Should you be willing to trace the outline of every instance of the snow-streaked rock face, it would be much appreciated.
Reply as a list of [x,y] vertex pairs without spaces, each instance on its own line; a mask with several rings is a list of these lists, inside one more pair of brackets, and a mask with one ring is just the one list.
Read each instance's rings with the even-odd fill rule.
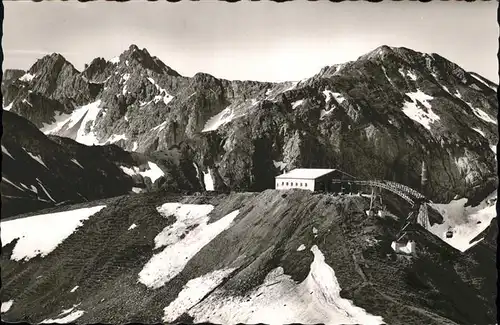
[[[433,97],[425,94],[420,89],[416,92],[412,93],[406,93],[406,95],[411,98],[411,102],[405,102],[403,109],[403,111],[408,117],[417,122],[423,125],[426,129],[431,130],[431,124],[441,119],[440,117],[433,112],[429,101],[433,99]],[[418,107],[418,102],[426,108],[426,111]]]
[[[149,158],[139,155],[133,156],[117,147],[102,146],[93,148],[81,145],[71,139],[56,137],[48,137],[25,119],[10,112],[4,112],[3,117],[4,127],[2,141],[2,176],[4,180],[1,185],[2,195],[2,218],[63,204],[81,202],[120,195],[127,194],[132,187],[151,188],[152,184],[144,184],[143,180],[138,178],[132,178],[119,169],[116,165],[140,165]],[[157,168],[147,170],[146,174],[156,179],[161,168],[156,164]],[[166,172],[171,171],[179,162],[174,161],[166,168],[162,165]],[[181,172],[179,179],[184,179]],[[172,159],[168,158],[164,162]]]
[[44,214],[36,216],[6,221],[1,222],[1,230],[2,247],[17,239],[11,258],[17,261],[22,260],[26,261],[38,255],[44,257],[51,253],[54,249],[76,230],[87,219],[104,208],[106,206],[97,206],[92,208],[87,208],[65,212],[49,214]]

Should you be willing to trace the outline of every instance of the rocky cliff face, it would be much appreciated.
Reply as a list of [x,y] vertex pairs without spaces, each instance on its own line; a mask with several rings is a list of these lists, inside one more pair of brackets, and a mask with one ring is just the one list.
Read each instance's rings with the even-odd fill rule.
[[[416,244],[415,254],[395,254],[390,245],[407,217],[408,208],[384,196],[388,211],[384,217],[367,217],[365,213],[370,205],[370,198],[349,195],[337,196],[310,193],[302,190],[288,191],[267,190],[261,193],[237,193],[218,195],[184,196],[173,194],[147,193],[104,200],[45,211],[2,223],[2,289],[2,319],[9,321],[44,322],[108,323],[209,322],[217,324],[363,324],[493,324],[495,319],[495,252],[487,238],[475,245],[470,253],[461,253],[419,226],[412,231],[411,238]],[[56,227],[58,231],[42,231],[36,227]],[[46,245],[31,245],[38,240]]]
[[[48,56],[37,62],[25,75],[7,86],[3,105],[29,119],[46,133],[69,137],[86,144],[105,144],[114,143],[127,150],[149,153],[181,144],[189,148],[200,174],[209,173],[217,189],[260,190],[273,187],[273,177],[284,170],[299,167],[339,168],[362,179],[375,178],[393,180],[419,189],[435,201],[448,201],[456,196],[471,197],[496,185],[497,102],[496,85],[476,74],[468,72],[437,54],[425,54],[404,48],[380,47],[352,62],[326,67],[313,77],[297,82],[274,83],[224,80],[200,72],[191,78],[182,76],[155,57],[133,45],[117,58],[110,61],[95,59],[81,74],[59,55]],[[429,182],[426,188],[420,189],[420,172],[423,161],[427,164]]]
[[126,194],[132,191],[139,192],[159,189],[181,191],[201,190],[201,185],[196,176],[196,171],[192,161],[186,155],[184,147],[157,153],[151,156],[138,153],[129,153],[115,145],[95,146],[88,147],[68,138],[44,135],[36,126],[25,119],[11,112],[3,111],[3,117],[1,197],[2,201],[2,218],[59,205],[93,200]]

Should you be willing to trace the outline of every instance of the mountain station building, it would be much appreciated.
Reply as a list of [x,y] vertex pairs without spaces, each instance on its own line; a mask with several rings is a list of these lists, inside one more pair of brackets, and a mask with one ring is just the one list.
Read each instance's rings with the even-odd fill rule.
[[[321,169],[299,168],[280,175],[275,178],[275,188],[280,190],[291,189],[302,189],[309,190],[313,192],[341,192],[345,191],[349,180],[355,180],[355,177],[336,169]],[[343,181],[345,182],[340,183],[333,182],[336,180]]]

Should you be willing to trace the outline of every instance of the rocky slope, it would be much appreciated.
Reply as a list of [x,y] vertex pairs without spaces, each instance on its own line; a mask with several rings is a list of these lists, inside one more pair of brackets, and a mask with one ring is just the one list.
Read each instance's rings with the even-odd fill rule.
[[[297,82],[274,83],[247,81],[230,81],[199,73],[190,78],[182,76],[146,51],[132,45],[128,50],[110,61],[101,58],[93,60],[81,73],[59,55],[45,56],[17,80],[4,81],[4,107],[29,119],[46,133],[69,137],[85,144],[105,144],[114,143],[127,150],[147,153],[181,144],[189,148],[200,174],[206,175],[217,189],[260,190],[273,187],[273,177],[284,169],[299,167],[335,167],[361,178],[393,180],[419,189],[436,202],[447,202],[456,197],[474,197],[497,186],[495,152],[498,139],[496,85],[476,74],[468,72],[437,54],[426,54],[403,48],[380,47],[352,62],[326,67],[313,77]],[[427,164],[429,182],[426,188],[420,189],[420,172],[423,161]]]
[[495,250],[490,250],[491,238],[483,240],[464,254],[418,226],[410,233],[417,246],[415,255],[394,254],[391,245],[409,210],[386,195],[384,201],[390,213],[383,217],[366,217],[370,199],[359,196],[313,194],[302,190],[284,191],[267,190],[261,193],[239,193],[216,195],[183,196],[172,194],[148,193],[125,196],[67,207],[60,207],[2,222],[2,287],[0,291],[3,321],[98,323],[209,322],[226,324],[247,323],[285,324],[289,323],[360,324],[491,324],[495,322]]
[[201,184],[197,177],[195,168],[191,160],[187,160],[184,148],[178,148],[148,156],[138,153],[129,153],[114,145],[88,147],[68,138],[53,136],[48,137],[27,120],[11,112],[3,111],[2,160],[2,180],[1,184],[2,218],[57,205],[96,200],[102,198],[126,194],[132,191],[146,191],[155,189],[176,190],[201,190]]

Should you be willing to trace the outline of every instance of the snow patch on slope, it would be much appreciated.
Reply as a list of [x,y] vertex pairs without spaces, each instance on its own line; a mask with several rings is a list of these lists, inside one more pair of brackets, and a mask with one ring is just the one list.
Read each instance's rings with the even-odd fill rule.
[[277,168],[281,171],[283,172],[286,168],[287,164],[285,162],[281,161],[274,161],[273,159],[273,163],[275,167],[276,168]]
[[24,190],[9,180],[3,176],[2,177],[2,182],[5,182],[13,186],[23,192],[24,192]]
[[381,317],[368,314],[364,309],[357,307],[349,300],[340,297],[340,287],[334,271],[326,262],[322,253],[315,244],[311,249],[314,256],[308,277],[302,283],[298,284],[289,276],[285,274],[282,267],[278,267],[268,274],[263,284],[253,290],[246,297],[231,297],[222,289],[216,289],[212,295],[186,312],[194,318],[194,322],[198,323],[205,322],[231,324],[241,323],[252,324],[260,323],[273,324],[301,323],[305,324],[322,323],[329,325],[344,324],[369,324],[378,325],[384,323]]
[[5,313],[9,310],[10,310],[11,307],[14,301],[12,300],[10,300],[6,302],[2,302],[1,307],[1,313]]
[[46,195],[52,202],[56,203],[56,202],[53,198],[48,192],[42,183],[37,177],[36,179],[39,185],[42,189]]
[[472,110],[475,115],[479,118],[486,122],[491,123],[497,125],[497,121],[488,114],[479,108],[474,107],[470,102],[466,102],[464,101]]
[[71,163],[72,162],[81,168],[84,169],[84,167],[75,159],[71,159]]
[[13,156],[12,156],[6,148],[2,145],[1,144],[2,152],[3,154],[7,155],[14,160]]
[[417,77],[414,71],[410,70],[409,70],[405,72],[403,68],[400,68],[398,71],[404,78],[409,77],[411,80],[416,81],[417,79]]
[[326,98],[325,99],[326,106],[324,110],[323,108],[320,113],[320,120],[321,120],[327,115],[328,115],[334,111],[334,107],[331,107],[331,108],[327,110],[327,109],[332,98],[336,100],[337,103],[341,104],[346,100],[341,93],[334,92],[329,90],[324,90],[323,93]]
[[153,100],[156,103],[163,99],[163,102],[166,104],[164,105],[168,105],[169,102],[173,100],[174,96],[170,95],[167,91],[159,86],[152,78],[148,77],[147,79],[153,84],[160,93],[160,94],[155,96]]
[[93,207],[48,214],[39,215],[23,218],[5,221],[1,221],[1,235],[2,247],[10,243],[17,238],[18,240],[12,252],[11,259],[17,261],[24,260],[26,261],[38,255],[45,257],[50,253],[68,237],[90,217],[103,209],[105,205]]
[[13,102],[10,103],[10,104],[5,107],[3,107],[3,110],[8,111],[10,111],[11,110],[13,106]]
[[489,88],[495,91],[496,93],[497,91],[498,86],[491,86],[489,85],[484,81],[480,78],[472,74],[471,75],[472,77],[480,82]]
[[341,93],[335,92],[328,90],[324,90],[323,93],[325,95],[326,99],[326,103],[329,103],[332,98],[333,98],[340,104],[342,104],[345,100],[345,98]]
[[[101,110],[100,106],[101,100],[96,101],[80,107],[76,109],[70,114],[60,114],[55,118],[56,122],[49,124],[44,124],[41,131],[47,134],[56,134],[63,131],[66,131],[74,127],[80,122],[79,129],[66,136],[73,139],[78,142],[85,145],[98,145],[99,143],[96,136],[93,131],[96,121],[97,116]],[[87,133],[85,129],[90,122],[90,131]]]
[[134,166],[135,167],[129,168],[130,167],[120,166],[120,168],[124,173],[130,176],[135,176],[133,175],[139,174],[143,176],[144,177],[149,177],[153,183],[159,178],[164,175],[164,174],[160,167],[156,164],[152,162],[148,162],[149,169],[141,172],[139,168]]
[[22,100],[22,103],[24,103],[30,106],[31,107],[33,107],[32,103],[30,103],[26,98]]
[[139,282],[151,288],[159,288],[176,276],[183,270],[185,266],[202,248],[208,244],[221,233],[232,225],[233,221],[240,212],[237,210],[210,224],[208,224],[209,219],[208,214],[212,211],[214,207],[210,205],[196,205],[173,203],[167,203],[157,208],[159,213],[165,216],[174,215],[177,219],[175,223],[165,228],[155,239],[155,248],[167,246],[163,251],[154,255],[146,264],[139,274]]
[[163,122],[157,126],[152,128],[151,131],[159,130],[158,131],[158,132],[162,131],[166,126],[167,125],[167,121],[165,121]]
[[232,121],[235,117],[235,115],[232,109],[228,108],[227,108],[222,111],[211,118],[207,121],[202,131],[203,132],[215,131],[216,130],[223,125],[228,123]]
[[[454,200],[446,204],[433,204],[434,208],[442,214],[444,219],[443,224],[435,224],[431,226],[430,231],[453,247],[463,252],[475,245],[477,243],[469,243],[473,239],[488,227],[492,219],[496,217],[496,204],[497,192],[495,191],[484,200],[477,207],[465,207],[467,200],[466,198]],[[450,238],[446,238],[446,232],[451,229],[454,235]]]
[[27,73],[25,74],[21,77],[18,79],[21,81],[29,82],[33,80],[35,77],[36,76],[29,73]]
[[477,128],[472,128],[472,129],[484,137],[485,137],[485,133],[481,130]]
[[213,178],[211,174],[210,169],[209,169],[207,173],[204,173],[203,171],[204,176],[204,180],[205,186],[206,191],[214,191],[214,183]]
[[66,316],[54,319],[47,319],[41,322],[42,324],[49,323],[54,323],[63,324],[72,323],[83,315],[85,312],[81,310],[77,310],[73,312],[72,312]]
[[[49,123],[50,124],[44,123],[43,124],[43,125],[41,129],[40,129],[43,133],[47,134],[51,134],[61,129],[64,125],[70,121],[71,121],[72,115],[73,114],[67,114],[60,112],[59,111],[55,117],[55,122]],[[76,111],[76,109],[74,113],[75,115]]]
[[[424,93],[420,90],[417,90],[417,92],[405,93],[410,98],[412,102],[405,102],[403,108],[403,113],[413,120],[419,123],[429,130],[431,129],[430,124],[440,120],[440,117],[434,113],[429,102],[428,101],[434,98]],[[420,102],[426,109],[425,111],[417,106],[417,102]]]
[[112,144],[117,142],[121,140],[126,140],[128,139],[125,134],[118,135],[114,134],[112,135],[111,135],[105,143],[106,144]]
[[173,322],[187,310],[199,303],[204,297],[219,286],[236,268],[229,268],[227,269],[217,270],[194,279],[188,281],[176,299],[167,306],[164,310],[164,322]]
[[164,174],[162,170],[160,169],[158,165],[152,162],[148,162],[149,169],[143,172],[140,172],[140,174],[144,177],[149,177],[153,183],[159,178],[163,176],[164,176]]
[[302,100],[298,100],[292,103],[292,109],[296,109],[298,106],[302,105],[302,104],[304,101],[304,99],[300,99]]
[[35,155],[29,152],[25,149],[23,147],[23,149],[29,156],[40,164],[44,166],[47,169],[49,169],[46,164],[42,160],[40,155]]

